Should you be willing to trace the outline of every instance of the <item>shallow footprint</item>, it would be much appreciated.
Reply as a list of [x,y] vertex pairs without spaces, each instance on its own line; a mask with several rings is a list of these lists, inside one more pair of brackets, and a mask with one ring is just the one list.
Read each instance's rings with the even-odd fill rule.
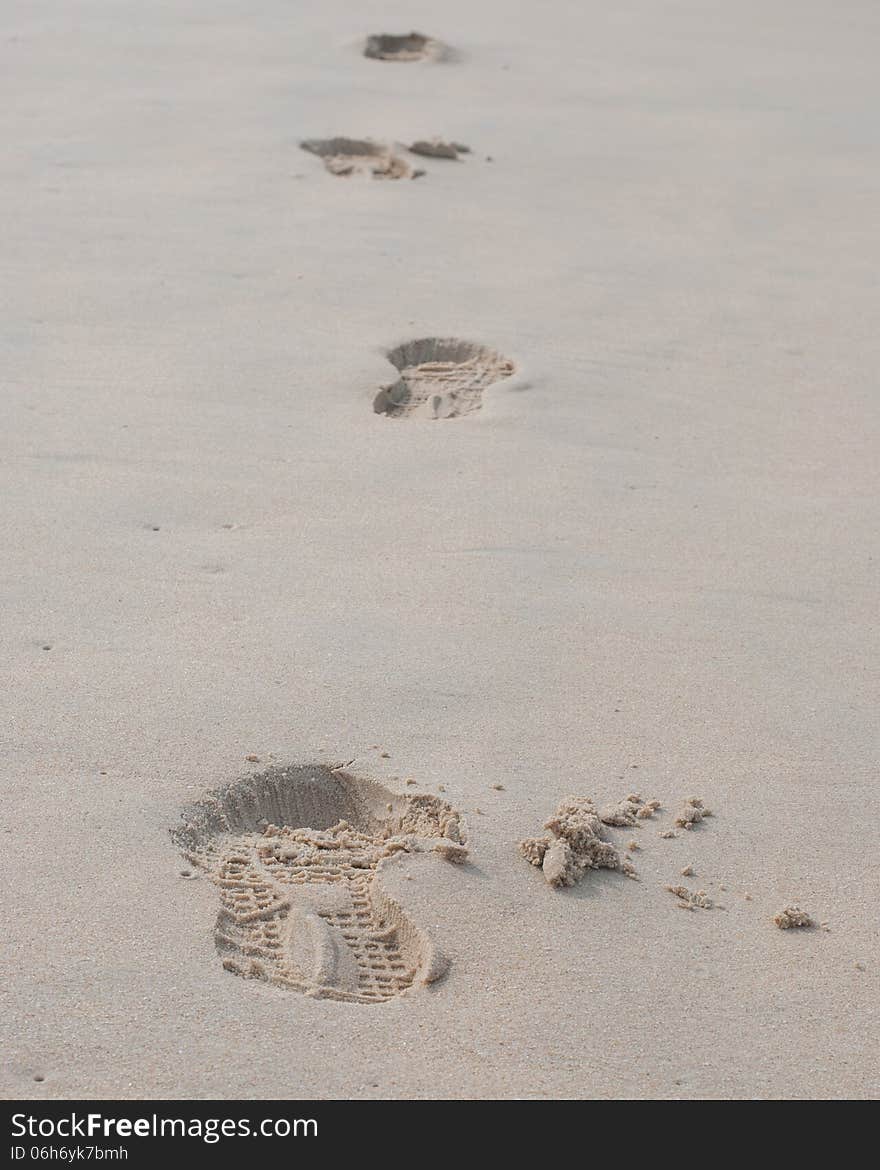
[[388,352],[388,359],[401,372],[397,381],[382,388],[374,400],[374,410],[391,418],[406,418],[416,415],[433,419],[455,418],[481,409],[483,392],[489,385],[513,375],[514,363],[487,347],[455,339],[427,338],[406,343]]
[[470,148],[466,145],[437,138],[415,141],[406,148],[412,153],[427,157],[445,159],[458,160],[462,154],[470,154]]
[[425,172],[413,168],[406,160],[395,154],[388,146],[368,140],[359,140],[342,137],[327,139],[317,139],[305,140],[300,143],[301,148],[321,158],[327,171],[334,175],[345,177],[367,174],[376,179],[392,179],[417,178]]
[[215,926],[215,942],[226,969],[247,978],[255,978],[314,996],[359,1003],[382,1003],[417,983],[431,983],[443,975],[448,964],[381,886],[382,864],[396,853],[433,851],[456,862],[466,856],[463,827],[454,808],[432,795],[396,796],[378,784],[323,765],[271,769],[239,780],[186,808],[173,838],[191,863],[206,871],[220,889],[221,907]]
[[378,60],[400,62],[409,62],[428,59],[439,60],[446,58],[450,55],[450,50],[441,42],[416,32],[402,35],[376,34],[368,37],[364,47],[364,56]]

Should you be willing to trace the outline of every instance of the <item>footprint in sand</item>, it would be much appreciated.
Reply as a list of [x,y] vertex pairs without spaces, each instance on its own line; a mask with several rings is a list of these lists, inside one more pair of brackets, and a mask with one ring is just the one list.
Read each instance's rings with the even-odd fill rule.
[[336,176],[368,175],[376,179],[412,179],[423,175],[424,171],[413,168],[408,161],[393,152],[389,147],[371,140],[360,140],[341,137],[326,139],[315,139],[305,140],[300,143],[301,148],[321,158],[327,171]]
[[374,400],[374,410],[391,418],[422,417],[432,419],[449,419],[471,413],[481,408],[483,391],[492,384],[513,375],[514,363],[487,347],[455,339],[427,338],[406,343],[388,352],[388,360],[399,370],[399,377],[394,383],[384,386]]
[[[425,170],[416,167],[386,144],[367,139],[353,139],[342,137],[327,139],[308,139],[299,143],[302,149],[321,158],[327,171],[336,176],[368,175],[377,179],[414,179],[425,175]],[[462,155],[470,154],[469,146],[439,138],[417,140],[404,148],[412,154],[437,159],[460,161]]]
[[377,783],[323,765],[277,768],[241,779],[186,808],[173,838],[191,864],[207,872],[220,890],[221,906],[215,925],[215,943],[226,970],[318,997],[361,1003],[383,1002],[418,984],[432,983],[445,973],[447,963],[381,885],[382,868],[395,853],[433,851],[454,862],[466,857],[461,820],[452,806],[431,795],[396,796]]
[[470,147],[461,143],[449,141],[439,138],[415,140],[407,148],[410,152],[421,156],[442,159],[459,160],[461,155],[470,153]]
[[402,35],[376,34],[368,36],[363,51],[366,57],[377,60],[397,62],[410,62],[424,60],[445,60],[451,57],[451,50],[441,42],[416,32]]

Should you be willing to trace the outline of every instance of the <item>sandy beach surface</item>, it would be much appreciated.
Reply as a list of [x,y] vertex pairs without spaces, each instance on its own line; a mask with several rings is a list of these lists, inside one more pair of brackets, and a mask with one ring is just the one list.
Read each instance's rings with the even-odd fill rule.
[[[5,1097],[872,1097],[880,1070],[878,795],[878,262],[880,9],[872,2],[683,0],[567,3],[233,0],[6,0],[2,7],[2,429],[0,433],[0,669],[2,673],[0,1089]],[[380,864],[384,892],[449,964],[445,977],[372,1003],[312,994],[225,970],[214,938],[222,888],[171,839],[183,809],[217,787],[278,765],[340,765],[401,798],[437,794],[466,822],[467,861],[404,850]],[[516,851],[568,794],[612,805],[632,791],[663,802],[655,816],[607,834],[638,874],[591,870],[571,889],[554,889]],[[460,418],[375,413],[376,393],[399,376],[386,354],[421,339],[456,339],[513,366]],[[299,142],[342,137],[384,144],[403,177],[334,173]],[[443,60],[386,61],[363,56],[367,36],[414,29],[457,51]],[[437,138],[471,147],[457,159],[414,156],[403,145]],[[690,830],[673,828],[677,810],[694,794],[715,814]],[[777,930],[772,916],[791,903],[811,913],[816,928]],[[666,886],[685,883],[714,903],[684,913]]]

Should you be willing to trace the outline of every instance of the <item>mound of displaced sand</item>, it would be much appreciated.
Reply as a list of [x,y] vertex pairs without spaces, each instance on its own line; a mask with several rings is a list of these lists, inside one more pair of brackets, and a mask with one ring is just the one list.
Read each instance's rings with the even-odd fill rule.
[[602,821],[591,799],[573,796],[565,799],[545,824],[548,834],[522,840],[519,845],[520,852],[529,863],[542,869],[545,878],[552,887],[573,886],[587,869],[604,868],[630,873],[632,864],[622,858],[616,847],[604,839]]

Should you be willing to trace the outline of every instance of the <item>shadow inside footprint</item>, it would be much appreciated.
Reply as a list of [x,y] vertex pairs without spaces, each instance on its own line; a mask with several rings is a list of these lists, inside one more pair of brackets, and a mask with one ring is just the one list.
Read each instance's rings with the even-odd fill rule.
[[376,179],[392,179],[417,178],[425,172],[414,168],[403,158],[395,154],[388,146],[368,140],[360,140],[341,137],[305,140],[300,143],[302,149],[321,158],[327,171],[336,176],[347,177],[359,174],[368,175]]
[[412,153],[433,158],[459,160],[461,155],[470,154],[470,147],[464,144],[437,138],[416,140],[406,148]]
[[446,58],[450,55],[449,49],[439,41],[416,32],[402,35],[375,34],[368,37],[364,47],[364,56],[372,59],[396,62],[409,62],[428,59],[438,60]]
[[278,767],[241,779],[183,810],[182,823],[171,835],[190,863],[207,872],[220,890],[221,906],[215,926],[215,942],[226,970],[319,997],[362,1003],[383,1002],[418,983],[432,983],[445,973],[447,962],[381,887],[381,867],[397,853],[433,851],[452,861],[464,860],[463,827],[454,808],[432,795],[397,796],[375,782],[358,778],[343,770],[317,765]]
[[409,342],[390,351],[387,357],[401,374],[396,381],[383,387],[374,399],[374,411],[392,418],[423,417],[431,419],[455,418],[481,409],[483,390],[496,382],[513,375],[514,363],[487,347],[456,339],[426,338]]

